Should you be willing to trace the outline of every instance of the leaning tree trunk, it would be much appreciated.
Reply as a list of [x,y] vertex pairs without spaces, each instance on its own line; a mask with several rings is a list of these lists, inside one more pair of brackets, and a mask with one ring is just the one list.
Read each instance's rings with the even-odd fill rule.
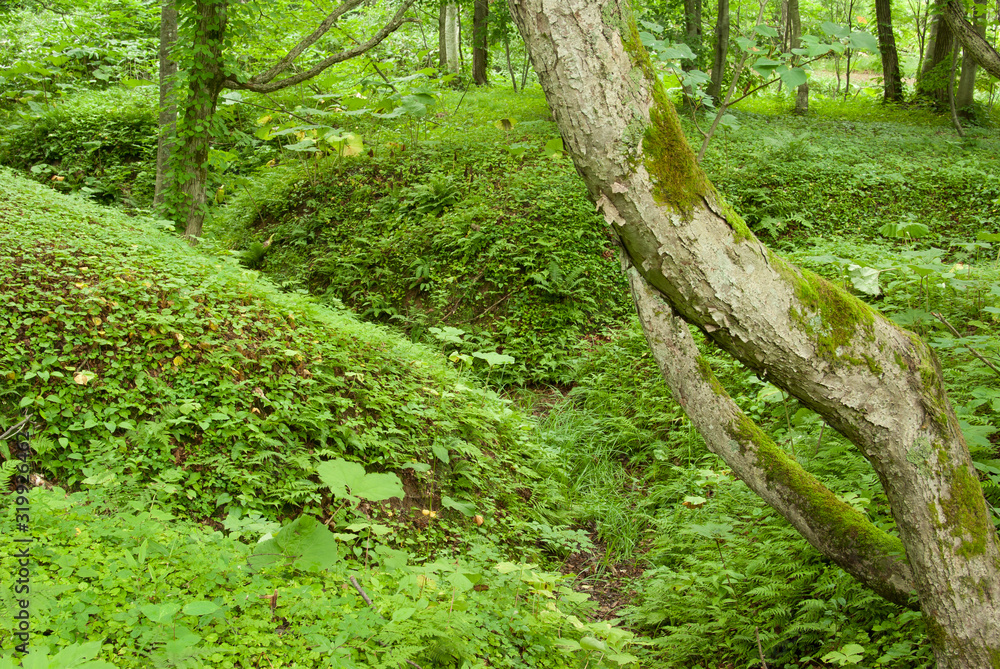
[[729,46],[730,28],[729,0],[718,0],[717,17],[715,31],[714,56],[711,75],[711,81],[706,93],[718,103],[722,101],[722,86],[725,72]]
[[[978,66],[974,58],[970,55],[968,50],[964,50],[960,77],[955,100],[955,104],[960,114],[968,116],[968,109],[974,102],[975,83]],[[986,5],[985,0],[975,0],[974,7],[974,27],[977,33],[985,39],[986,23]]]
[[177,63],[170,54],[177,39],[177,12],[174,0],[161,0],[161,17],[158,61],[159,59],[159,92],[158,141],[154,199],[154,205],[160,206],[164,201],[165,177],[176,131],[176,106],[172,89],[177,70]]
[[488,84],[488,73],[487,69],[488,63],[488,12],[489,0],[475,0],[473,20],[473,80],[476,85],[481,86]]
[[891,5],[891,0],[875,0],[878,39],[881,56],[884,88],[883,102],[903,102],[902,80],[899,65],[898,55],[892,26]]
[[962,45],[966,55],[991,75],[996,78],[1000,78],[1000,55],[996,50],[974,26],[965,18],[964,5],[956,0],[937,0],[936,5],[942,13],[946,22],[955,36]]
[[948,79],[951,69],[951,59],[954,43],[954,35],[938,2],[938,11],[933,17],[929,35],[926,44],[926,53],[923,60],[923,64],[917,78],[917,91],[920,96],[933,101],[938,108],[943,109],[947,108],[949,102],[948,91]]
[[[628,0],[510,0],[511,8],[575,166],[622,245],[637,306],[653,350],[676,397],[716,453],[824,553],[857,578],[894,602],[906,602],[915,589],[939,668],[995,667],[1000,654],[1000,550],[975,470],[944,389],[939,366],[928,346],[837,286],[784,261],[764,247],[706,179],[684,137],[675,112],[641,44]],[[855,444],[876,469],[893,511],[900,537],[889,536],[837,499],[779,448],[732,402],[692,343],[688,323],[697,327],[720,347],[815,411]]]

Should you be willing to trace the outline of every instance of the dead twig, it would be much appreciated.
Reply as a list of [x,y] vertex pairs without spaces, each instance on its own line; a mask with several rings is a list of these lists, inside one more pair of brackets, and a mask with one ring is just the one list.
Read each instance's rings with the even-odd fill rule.
[[[970,345],[963,343],[961,344],[992,370],[1000,376],[1000,369],[995,364],[991,362]],[[961,340],[963,336],[944,318],[942,314],[933,311],[931,315],[932,315],[944,324],[956,338]]]

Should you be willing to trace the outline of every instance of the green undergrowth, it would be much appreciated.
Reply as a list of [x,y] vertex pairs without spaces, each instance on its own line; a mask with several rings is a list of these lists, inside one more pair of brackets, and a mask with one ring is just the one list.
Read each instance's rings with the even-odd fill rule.
[[819,235],[874,239],[883,224],[920,222],[944,237],[968,235],[990,226],[1000,210],[1000,180],[997,176],[998,139],[995,133],[973,128],[964,140],[957,137],[952,128],[929,125],[920,110],[887,111],[874,103],[864,103],[865,112],[843,116],[843,104],[804,118],[788,114],[778,116],[755,112],[736,112],[740,128],[714,137],[703,163],[713,182],[765,243]]
[[131,91],[116,88],[105,91],[94,91],[78,94],[49,106],[6,112],[4,133],[0,137],[0,163],[15,168],[63,193],[78,192],[105,203],[119,203],[133,207],[147,207],[153,200],[157,138],[156,98],[154,88],[137,88]]
[[437,353],[301,294],[282,294],[256,273],[242,269],[227,257],[192,251],[183,241],[163,233],[155,224],[57,194],[3,172],[0,203],[0,282],[4,319],[0,320],[0,362],[2,427],[29,415],[34,423],[32,444],[40,474],[67,487],[100,486],[110,498],[127,499],[141,489],[152,490],[157,503],[204,520],[257,513],[272,518],[305,512],[327,515],[332,502],[316,481],[316,464],[332,457],[346,457],[378,470],[398,470],[406,483],[406,498],[389,511],[425,527],[420,509],[436,511],[455,526],[433,532],[426,541],[461,541],[468,517],[442,504],[465,499],[503,535],[518,523],[525,497],[545,498],[537,478],[552,465],[530,439],[530,425],[495,394],[459,377]]
[[[590,352],[576,387],[539,425],[540,435],[569,464],[564,506],[582,522],[590,525],[606,551],[591,575],[596,580],[610,577],[625,563],[642,563],[646,571],[628,585],[639,592],[639,601],[625,614],[628,624],[652,637],[657,666],[696,668],[751,665],[759,660],[758,639],[768,666],[810,666],[852,644],[860,648],[864,661],[858,666],[921,667],[932,665],[919,616],[881,600],[819,554],[712,455],[670,395],[649,353],[641,330],[635,322],[622,335]],[[703,342],[702,350],[732,397],[796,460],[884,530],[893,530],[893,522],[876,476],[866,461],[815,414]]]
[[327,300],[343,302],[367,319],[389,322],[404,328],[412,339],[428,341],[449,353],[458,366],[481,370],[500,382],[567,383],[572,377],[572,361],[582,341],[618,324],[631,308],[611,242],[570,163],[558,151],[548,156],[542,152],[554,133],[552,121],[528,118],[505,130],[488,123],[412,145],[397,144],[354,159],[329,158],[265,172],[254,186],[239,193],[211,232],[245,251],[242,259],[288,287],[304,287]]
[[[422,667],[621,667],[638,661],[634,634],[605,622],[589,622],[587,596],[573,591],[567,578],[525,561],[510,562],[491,544],[482,540],[461,554],[417,562],[409,552],[387,548],[383,540],[357,559],[336,535],[310,516],[300,518],[254,546],[134,499],[119,506],[111,505],[101,489],[67,495],[62,489],[34,488],[27,501],[32,521],[30,534],[14,523],[14,509],[8,506],[1,519],[3,553],[0,566],[14,574],[20,569],[17,553],[27,546],[30,552],[30,591],[15,594],[9,582],[0,587],[0,607],[6,622],[0,630],[0,667],[14,669],[11,634],[26,614],[32,636],[24,666],[53,668],[238,667],[397,667],[404,663]],[[20,539],[33,535],[37,542],[13,544],[16,531]]]

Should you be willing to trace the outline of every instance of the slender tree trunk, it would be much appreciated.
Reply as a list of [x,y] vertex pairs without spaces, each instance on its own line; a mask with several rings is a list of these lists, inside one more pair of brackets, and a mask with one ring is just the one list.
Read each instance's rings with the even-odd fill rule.
[[164,189],[166,185],[166,174],[176,131],[176,106],[172,89],[177,71],[177,63],[172,58],[171,53],[177,38],[177,13],[174,0],[161,0],[161,15],[159,53],[159,89],[158,142],[154,199],[154,205],[158,206],[164,204]]
[[722,88],[728,55],[730,29],[729,0],[718,0],[717,17],[715,31],[714,56],[710,84],[707,92],[717,103],[721,101],[722,93]]
[[475,0],[473,20],[473,80],[476,85],[483,86],[488,84],[488,47],[489,43],[488,36],[488,6],[489,0]]
[[926,44],[926,53],[924,57],[922,67],[917,79],[917,87],[918,95],[934,102],[935,106],[942,110],[947,109],[949,101],[948,92],[948,80],[950,73],[951,56],[954,43],[953,33],[946,20],[942,7],[938,2],[937,10],[931,21],[931,25]]
[[447,68],[448,62],[447,29],[447,12],[448,4],[442,2],[439,8],[438,19],[438,55],[439,67],[443,70]]
[[[718,455],[824,553],[857,578],[892,601],[905,603],[915,589],[939,669],[985,668],[996,666],[1000,653],[1000,551],[977,475],[946,393],[932,349],[842,289],[788,263],[764,247],[706,179],[686,141],[675,112],[639,39],[628,0],[510,0],[512,13],[523,36],[570,157],[624,248],[633,295],[655,356],[676,397]],[[691,341],[689,323],[760,375],[799,399],[860,448],[880,476],[900,537],[887,535],[801,469],[735,406]]]
[[459,23],[458,6],[450,2],[446,8],[445,35],[447,58],[447,67],[449,71],[458,73],[461,69],[459,47]]
[[684,69],[698,69],[702,56],[702,0],[684,0],[685,42],[692,50],[696,56],[695,61],[688,61],[684,63]]
[[511,78],[513,91],[516,93],[518,90],[518,86],[516,74],[512,65],[509,38],[505,33],[503,40],[504,40],[504,50],[506,62],[509,74]]
[[[789,49],[796,49],[800,47],[801,31],[800,6],[799,0],[788,0],[788,4],[787,8],[789,25],[788,31]],[[796,99],[795,112],[798,114],[804,114],[808,113],[809,93],[808,81],[798,86],[796,93]]]
[[[968,53],[964,52],[961,69],[961,73],[955,99],[955,103],[959,113],[964,116],[968,115],[966,110],[974,103],[975,82],[978,66],[976,62]],[[977,33],[985,39],[986,23],[986,0],[975,0],[974,9],[974,19],[973,24]]]
[[902,80],[899,65],[899,61],[892,24],[891,7],[891,0],[875,0],[878,39],[882,65],[884,88],[884,102],[903,102]]
[[962,45],[967,55],[993,77],[1000,78],[1000,55],[996,50],[975,27],[965,18],[963,5],[956,0],[938,0],[938,4],[948,25],[955,36]]

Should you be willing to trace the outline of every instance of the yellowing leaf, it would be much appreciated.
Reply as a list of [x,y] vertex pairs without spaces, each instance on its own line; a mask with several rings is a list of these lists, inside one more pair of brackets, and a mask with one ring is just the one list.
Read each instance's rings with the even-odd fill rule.
[[97,376],[95,373],[88,371],[81,371],[74,374],[73,377],[74,382],[79,385],[86,385],[93,379]]
[[272,116],[270,115],[266,115],[257,119],[257,124],[261,126],[262,126],[268,123],[272,120]]
[[103,322],[101,318],[95,316],[95,317],[92,318],[92,321],[95,326],[100,326]]
[[179,367],[184,362],[184,358],[182,356],[178,356],[173,359],[173,362],[174,366]]
[[218,331],[218,325],[213,322],[209,322],[209,328],[213,331]]
[[84,288],[88,286],[88,284],[83,282],[75,282],[74,285],[79,288]]

